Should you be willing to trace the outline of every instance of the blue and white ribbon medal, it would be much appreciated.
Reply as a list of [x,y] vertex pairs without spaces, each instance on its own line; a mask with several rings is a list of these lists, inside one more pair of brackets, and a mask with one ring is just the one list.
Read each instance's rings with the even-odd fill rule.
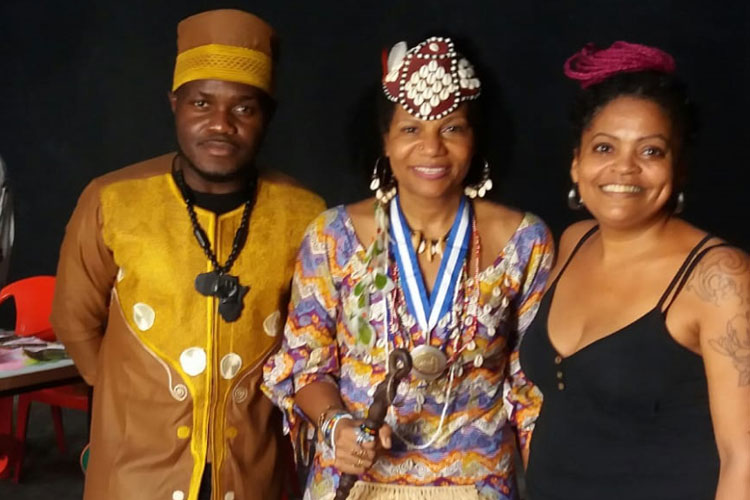
[[415,348],[412,352],[415,374],[427,380],[437,378],[445,368],[447,361],[445,354],[439,349],[430,346],[431,333],[440,319],[450,310],[452,297],[461,275],[461,268],[470,244],[471,209],[465,197],[461,198],[460,204],[446,243],[446,247],[432,292],[428,298],[415,250],[411,241],[409,229],[399,203],[398,194],[390,203],[391,237],[395,247],[394,251],[400,275],[405,286],[404,293],[409,311],[415,318],[425,337],[425,343]]

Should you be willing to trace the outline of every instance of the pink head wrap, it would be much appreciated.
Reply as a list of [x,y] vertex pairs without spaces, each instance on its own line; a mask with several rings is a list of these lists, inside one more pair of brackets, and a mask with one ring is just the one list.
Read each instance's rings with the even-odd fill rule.
[[673,73],[675,69],[675,62],[671,55],[657,48],[620,41],[616,41],[608,49],[599,49],[592,43],[587,44],[584,48],[566,60],[564,67],[564,72],[567,77],[579,82],[583,89],[601,82],[613,75],[624,72],[635,72],[652,70],[664,73]]

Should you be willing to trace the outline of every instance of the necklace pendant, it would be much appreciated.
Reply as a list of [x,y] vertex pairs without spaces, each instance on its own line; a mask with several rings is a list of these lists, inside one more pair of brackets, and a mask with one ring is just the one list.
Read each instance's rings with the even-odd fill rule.
[[413,366],[412,370],[416,378],[427,381],[431,381],[436,379],[442,375],[447,365],[447,357],[441,350],[435,347],[422,344],[411,351]]
[[196,278],[194,284],[196,290],[201,294],[205,296],[217,296],[217,294],[219,283],[219,271],[211,271],[209,272],[201,273]]
[[199,274],[195,280],[195,287],[198,292],[205,296],[210,296],[215,297],[223,301],[235,301],[242,298],[249,288],[241,285],[237,276],[221,273],[215,270],[213,271]]
[[423,249],[422,243],[423,244],[421,232],[419,231],[413,231],[411,234],[411,238],[412,246],[418,254],[421,253],[421,249]]
[[435,242],[434,249],[434,253],[442,257],[444,253],[445,237],[443,237]]
[[238,277],[226,273],[232,266],[247,240],[249,219],[255,197],[254,195],[256,180],[254,176],[248,184],[248,199],[246,200],[240,224],[235,233],[232,245],[232,249],[226,262],[222,267],[218,262],[216,255],[211,248],[209,240],[205,232],[198,222],[194,207],[194,195],[185,182],[183,173],[181,169],[176,168],[175,163],[180,154],[173,158],[172,173],[173,177],[181,192],[193,227],[193,233],[198,243],[213,265],[214,271],[200,273],[196,278],[194,284],[195,289],[204,296],[217,298],[219,301],[218,312],[228,323],[239,319],[243,306],[243,299],[249,290],[248,286],[241,285]]
[[243,299],[251,287],[241,285],[237,276],[226,274],[222,274],[218,270],[199,274],[195,280],[195,287],[198,292],[205,296],[215,297],[219,300],[218,311],[224,320],[228,322],[232,322],[237,320],[241,314],[243,307]]
[[244,305],[242,300],[251,287],[239,285],[236,294],[231,297],[221,299],[218,308],[219,313],[226,322],[235,322],[240,316]]

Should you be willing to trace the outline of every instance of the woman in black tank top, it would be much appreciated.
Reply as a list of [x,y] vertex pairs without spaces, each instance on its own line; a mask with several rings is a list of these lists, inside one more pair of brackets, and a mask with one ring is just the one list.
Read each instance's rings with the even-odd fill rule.
[[685,147],[691,136],[690,112],[683,88],[673,77],[674,62],[668,54],[653,48],[619,42],[605,51],[587,48],[566,62],[566,74],[583,82],[577,105],[578,141],[571,170],[574,186],[570,198],[572,206],[585,207],[595,219],[575,224],[566,230],[560,244],[560,260],[539,310],[522,343],[520,355],[522,370],[541,390],[545,399],[532,436],[527,478],[530,500],[750,500],[750,261],[747,255],[674,216],[685,201],[681,194]]

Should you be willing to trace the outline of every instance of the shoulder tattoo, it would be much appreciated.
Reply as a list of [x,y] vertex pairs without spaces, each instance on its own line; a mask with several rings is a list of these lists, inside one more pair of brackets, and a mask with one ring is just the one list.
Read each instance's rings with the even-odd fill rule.
[[750,265],[747,258],[743,253],[731,248],[721,248],[706,254],[697,265],[686,284],[686,290],[692,292],[702,300],[718,306],[728,303],[735,303],[739,305],[750,305],[750,290],[748,290],[748,275],[750,275]]
[[725,331],[722,335],[708,341],[711,348],[716,352],[730,358],[739,375],[739,386],[750,386],[750,260],[743,252],[727,247],[708,252],[695,268],[686,285],[686,289],[703,301],[719,307],[730,307],[733,312],[726,324]]
[[727,325],[725,334],[718,338],[709,340],[709,344],[713,350],[726,356],[730,357],[734,366],[739,371],[739,387],[750,385],[750,311],[746,311],[744,315],[739,314],[730,320]]

